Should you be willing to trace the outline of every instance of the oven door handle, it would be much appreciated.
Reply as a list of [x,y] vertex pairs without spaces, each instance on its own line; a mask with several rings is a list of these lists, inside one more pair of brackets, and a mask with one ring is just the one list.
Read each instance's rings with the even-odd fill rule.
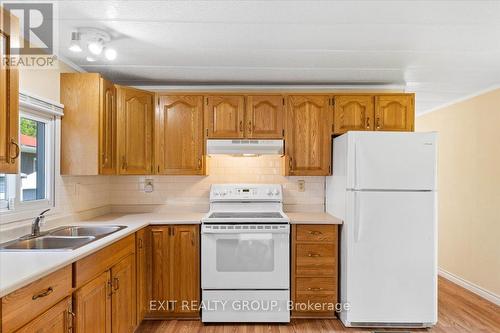
[[235,235],[242,234],[287,234],[291,233],[288,225],[282,228],[272,229],[236,229],[238,230],[231,229],[227,229],[213,228],[213,226],[202,226],[201,234],[231,234]]

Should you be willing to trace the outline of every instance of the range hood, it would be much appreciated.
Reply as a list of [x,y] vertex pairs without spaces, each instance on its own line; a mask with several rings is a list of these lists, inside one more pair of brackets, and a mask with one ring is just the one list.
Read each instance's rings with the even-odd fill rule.
[[255,140],[249,139],[237,140],[239,139],[231,140],[222,140],[212,139],[207,141],[207,155],[222,155],[245,156],[270,155],[283,155],[284,148],[284,144],[283,140],[272,140],[268,139],[264,140]]

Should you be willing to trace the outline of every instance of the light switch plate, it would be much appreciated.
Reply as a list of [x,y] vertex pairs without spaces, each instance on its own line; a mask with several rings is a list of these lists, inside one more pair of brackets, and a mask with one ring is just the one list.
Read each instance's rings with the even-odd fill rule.
[[304,192],[305,190],[305,180],[298,180],[298,191],[300,192]]

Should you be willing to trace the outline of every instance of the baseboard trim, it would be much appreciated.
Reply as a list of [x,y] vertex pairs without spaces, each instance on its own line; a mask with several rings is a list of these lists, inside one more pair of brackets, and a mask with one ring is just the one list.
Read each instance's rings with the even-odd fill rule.
[[458,276],[443,269],[438,269],[438,275],[464,288],[485,299],[499,306],[500,306],[500,296],[477,285]]

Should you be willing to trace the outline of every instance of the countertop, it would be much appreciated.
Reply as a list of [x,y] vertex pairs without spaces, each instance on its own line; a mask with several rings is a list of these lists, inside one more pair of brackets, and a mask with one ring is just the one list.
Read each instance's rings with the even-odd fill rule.
[[[123,225],[128,227],[117,232],[74,250],[70,251],[48,252],[41,251],[17,252],[0,252],[0,298],[36,280],[91,254],[135,232],[148,225],[160,224],[200,224],[201,218],[206,214],[199,212],[171,212],[169,213],[121,214],[108,214],[80,222],[69,222],[63,225],[85,225],[98,223],[102,225]],[[286,213],[290,218],[292,224],[341,224],[342,221],[326,213]],[[47,229],[58,227],[53,225]]]
[[[190,212],[178,212],[180,213],[156,214],[109,214],[97,217],[89,220],[78,222],[70,222],[66,225],[85,225],[98,223],[101,225],[123,225],[128,227],[117,232],[74,250],[70,251],[48,252],[41,251],[13,252],[0,252],[0,298],[38,279],[89,255],[133,233],[150,224],[199,224],[204,213]],[[58,226],[49,226],[50,229]]]
[[342,220],[339,219],[327,213],[321,212],[290,212],[285,214],[290,218],[290,224],[343,224]]

